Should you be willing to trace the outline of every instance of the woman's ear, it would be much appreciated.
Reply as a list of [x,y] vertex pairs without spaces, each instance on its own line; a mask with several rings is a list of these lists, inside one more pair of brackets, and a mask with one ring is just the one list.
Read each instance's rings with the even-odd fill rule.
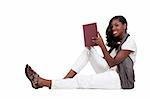
[[125,29],[127,28],[127,24],[125,23],[123,26],[124,30]]

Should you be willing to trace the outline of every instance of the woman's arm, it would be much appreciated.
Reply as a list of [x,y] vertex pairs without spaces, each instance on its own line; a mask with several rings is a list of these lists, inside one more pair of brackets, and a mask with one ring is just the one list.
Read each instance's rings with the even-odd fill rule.
[[112,58],[107,50],[107,49],[104,43],[102,38],[98,32],[98,38],[93,38],[93,42],[97,43],[100,47],[101,48],[104,55],[104,58],[107,62],[110,67],[112,67],[122,62],[132,51],[128,50],[123,50],[119,51],[115,57],[113,58]]

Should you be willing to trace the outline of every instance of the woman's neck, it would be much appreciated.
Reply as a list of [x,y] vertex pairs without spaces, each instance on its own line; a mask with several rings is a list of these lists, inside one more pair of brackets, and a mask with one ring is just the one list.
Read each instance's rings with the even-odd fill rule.
[[123,39],[126,33],[127,32],[123,32],[122,35],[119,36],[118,39],[120,41]]

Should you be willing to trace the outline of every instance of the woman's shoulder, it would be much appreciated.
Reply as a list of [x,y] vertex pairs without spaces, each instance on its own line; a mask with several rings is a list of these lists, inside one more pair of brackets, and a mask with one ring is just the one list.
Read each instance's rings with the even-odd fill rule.
[[129,48],[136,49],[136,43],[133,36],[130,35],[127,39],[122,45],[123,50],[124,49],[128,48],[131,49]]
[[135,43],[135,40],[133,36],[131,35],[130,35],[125,42],[131,43]]

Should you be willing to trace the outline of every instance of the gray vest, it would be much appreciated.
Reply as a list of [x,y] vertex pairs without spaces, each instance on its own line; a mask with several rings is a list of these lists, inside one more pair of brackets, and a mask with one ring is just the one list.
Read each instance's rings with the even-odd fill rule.
[[[125,60],[124,60],[118,65],[117,66],[117,71],[119,75],[121,83],[122,90],[123,89],[130,89],[134,88],[135,77],[134,72],[133,66],[134,64],[131,58],[130,57],[129,55]],[[126,33],[124,36],[124,37],[121,42],[117,50],[119,52],[121,49],[122,44],[126,41],[129,36],[130,35]]]

